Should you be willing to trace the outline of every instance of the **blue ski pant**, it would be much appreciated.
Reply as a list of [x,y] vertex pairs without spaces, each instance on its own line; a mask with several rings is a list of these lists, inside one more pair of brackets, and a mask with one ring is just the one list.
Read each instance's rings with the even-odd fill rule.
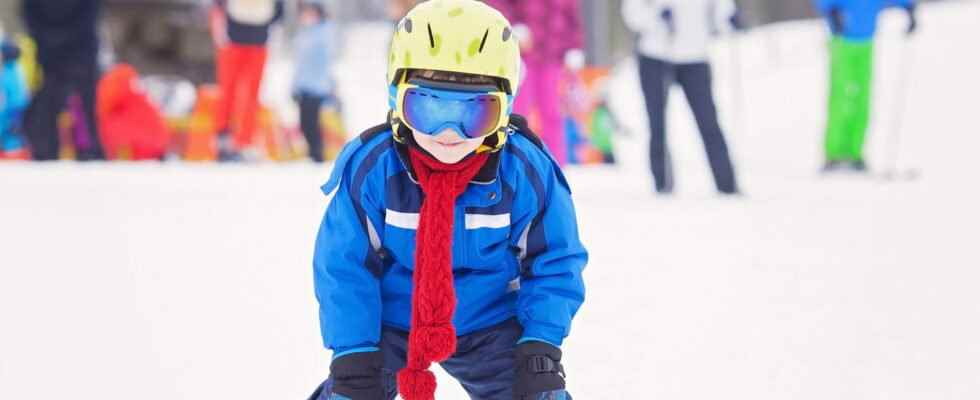
[[[513,319],[481,331],[459,337],[457,343],[457,352],[449,359],[441,363],[442,368],[461,384],[472,400],[513,400],[512,387],[514,380],[514,353],[518,340],[522,337],[523,329],[517,321]],[[384,356],[383,383],[388,400],[394,400],[397,394],[396,373],[405,366],[408,340],[408,332],[383,327],[380,348]],[[332,379],[328,378],[309,399],[312,400],[349,400],[345,397],[331,393]],[[567,393],[562,391],[542,394],[539,400],[573,400]]]

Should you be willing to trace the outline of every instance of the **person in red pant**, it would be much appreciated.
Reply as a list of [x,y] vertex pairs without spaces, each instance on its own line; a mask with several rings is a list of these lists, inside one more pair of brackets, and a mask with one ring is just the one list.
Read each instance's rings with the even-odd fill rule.
[[561,165],[567,162],[567,148],[561,116],[559,85],[561,81],[566,57],[571,52],[580,53],[583,46],[583,31],[578,0],[486,0],[485,2],[497,9],[514,24],[515,34],[524,31],[529,33],[528,37],[522,39],[522,54],[525,64],[526,77],[520,88],[515,105],[515,112],[525,115],[530,115],[532,110],[536,111],[539,118],[541,137],[552,154]]
[[216,0],[212,15],[212,33],[217,51],[217,74],[221,95],[217,118],[218,126],[231,135],[222,135],[219,158],[224,161],[236,161],[249,156],[257,126],[257,118],[259,106],[259,91],[267,55],[266,43],[268,39],[270,26],[282,18],[284,5],[282,0]]

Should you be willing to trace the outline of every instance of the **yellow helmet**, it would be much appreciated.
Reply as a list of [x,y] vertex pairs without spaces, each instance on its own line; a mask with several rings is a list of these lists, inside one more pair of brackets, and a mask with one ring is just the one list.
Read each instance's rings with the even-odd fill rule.
[[508,21],[501,13],[480,1],[472,0],[430,0],[420,4],[410,11],[400,22],[392,39],[387,78],[390,85],[398,85],[408,70],[432,70],[489,76],[502,80],[504,91],[513,96],[518,88],[521,61],[519,48]]
[[410,11],[399,23],[392,39],[387,78],[390,87],[389,91],[390,119],[395,131],[394,139],[403,142],[400,131],[402,112],[399,106],[401,97],[409,85],[405,83],[408,70],[428,70],[487,76],[497,79],[503,91],[500,96],[506,105],[499,117],[495,134],[490,135],[478,152],[500,150],[506,141],[506,129],[519,83],[521,66],[520,49],[509,22],[499,11],[477,0],[430,0],[420,4]]

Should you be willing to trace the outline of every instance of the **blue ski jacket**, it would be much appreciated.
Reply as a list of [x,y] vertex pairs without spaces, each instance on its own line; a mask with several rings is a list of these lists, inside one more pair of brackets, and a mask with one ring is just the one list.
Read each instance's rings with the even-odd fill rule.
[[0,151],[10,151],[20,149],[23,145],[22,140],[16,132],[23,112],[29,104],[29,92],[19,66],[14,59],[0,63]]
[[829,18],[832,10],[839,10],[843,18],[843,37],[853,41],[864,41],[871,40],[876,32],[878,15],[883,10],[889,7],[907,7],[915,4],[915,0],[815,0],[815,5],[822,14]]
[[304,93],[321,96],[327,96],[333,92],[333,68],[339,52],[336,45],[338,41],[338,31],[333,22],[325,21],[312,26],[300,28],[296,35],[294,42],[296,61],[296,66],[292,92],[296,94]]
[[[456,203],[452,252],[454,285],[458,302],[453,321],[458,335],[468,334],[516,317],[524,328],[523,340],[540,340],[559,346],[569,333],[571,322],[584,299],[583,270],[587,262],[587,252],[580,241],[570,191],[560,169],[533,134],[527,133],[526,127],[514,129],[503,148],[492,155]],[[320,321],[323,344],[337,355],[375,347],[379,343],[382,325],[407,331],[410,325],[416,229],[424,195],[407,163],[407,146],[395,142],[388,124],[371,129],[345,146],[327,183],[321,188],[326,195],[336,192],[324,216],[316,242],[313,265],[316,296],[320,304]]]

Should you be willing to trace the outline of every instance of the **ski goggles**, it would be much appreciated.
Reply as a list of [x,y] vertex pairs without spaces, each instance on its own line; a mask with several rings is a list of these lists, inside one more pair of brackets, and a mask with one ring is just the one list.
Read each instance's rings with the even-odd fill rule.
[[410,129],[428,135],[434,135],[450,128],[465,139],[474,139],[489,136],[507,125],[510,113],[511,97],[496,87],[463,85],[448,83],[414,80],[408,83],[404,83],[392,88],[391,99],[395,116]]

